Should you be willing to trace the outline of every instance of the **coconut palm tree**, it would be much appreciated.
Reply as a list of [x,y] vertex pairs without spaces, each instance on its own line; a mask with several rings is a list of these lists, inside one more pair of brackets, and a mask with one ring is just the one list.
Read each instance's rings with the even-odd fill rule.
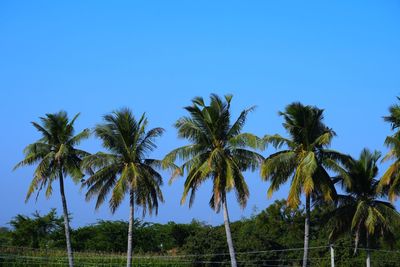
[[249,191],[242,172],[249,169],[255,170],[264,157],[247,148],[257,148],[259,144],[258,137],[248,133],[241,133],[248,114],[253,108],[242,111],[237,120],[232,124],[230,108],[232,96],[226,94],[224,100],[212,93],[210,99],[210,104],[206,105],[202,97],[197,97],[192,100],[193,105],[185,107],[189,115],[180,118],[174,125],[178,130],[178,136],[188,140],[191,144],[175,149],[164,158],[164,164],[172,164],[178,159],[184,162],[171,178],[170,183],[179,174],[187,173],[181,203],[182,205],[189,194],[189,208],[195,199],[195,194],[201,184],[207,179],[211,179],[213,184],[212,192],[209,204],[217,213],[222,206],[227,240],[232,266],[237,266],[234,247],[231,235],[227,199],[227,194],[234,189],[238,201],[241,207],[245,206],[249,195]]
[[84,183],[88,188],[86,195],[87,200],[97,196],[96,207],[97,210],[106,199],[109,192],[111,192],[111,197],[109,203],[112,212],[114,213],[126,194],[129,196],[129,203],[130,207],[127,250],[127,267],[132,266],[132,246],[134,215],[134,209],[135,205],[141,207],[144,215],[147,211],[151,214],[154,210],[157,215],[159,201],[163,201],[163,196],[160,187],[162,184],[162,176],[154,169],[160,166],[160,161],[148,158],[148,154],[156,148],[155,139],[163,134],[163,128],[155,128],[147,131],[148,122],[144,114],[137,121],[129,109],[125,108],[104,116],[104,123],[97,125],[94,131],[96,136],[102,140],[103,147],[109,152],[100,152],[86,157],[82,163],[82,168],[88,171],[91,175]]
[[400,220],[400,216],[391,203],[381,200],[384,195],[377,190],[379,182],[376,178],[378,173],[377,161],[379,160],[381,154],[376,151],[372,152],[367,149],[363,149],[358,160],[351,160],[346,165],[346,172],[341,178],[342,189],[348,194],[344,195],[338,195],[337,200],[337,207],[330,215],[330,222],[333,226],[330,237],[333,242],[338,237],[350,231],[354,234],[354,238],[355,246],[354,253],[356,253],[360,243],[365,245],[367,253],[366,266],[370,267],[370,249],[378,240],[380,236],[389,241],[394,239],[394,225]]
[[337,171],[342,170],[338,161],[346,159],[348,157],[336,151],[327,149],[335,135],[334,131],[326,126],[323,122],[323,110],[313,106],[306,106],[296,102],[287,106],[284,112],[278,113],[285,119],[283,125],[289,135],[289,138],[285,138],[279,135],[267,135],[263,138],[266,144],[271,144],[278,149],[284,147],[284,149],[272,154],[265,159],[261,167],[261,174],[262,178],[271,182],[268,192],[269,197],[291,178],[291,185],[287,201],[289,206],[296,207],[300,204],[301,193],[305,193],[305,209],[306,213],[305,224],[304,244],[303,267],[307,266],[308,258],[311,199],[323,198],[326,202],[334,200],[336,193],[334,186],[330,177],[327,172],[327,169]]
[[[396,198],[400,195],[400,134],[399,130],[400,124],[400,105],[396,104],[389,107],[389,111],[390,115],[383,117],[385,121],[390,123],[392,130],[397,130],[393,135],[389,136],[385,139],[385,145],[389,148],[389,152],[386,154],[382,160],[382,162],[386,162],[392,160],[393,162],[388,168],[385,172],[380,180],[380,182],[378,190],[388,190],[388,196],[391,202],[394,202]],[[398,99],[400,100],[399,96]]]
[[80,164],[83,157],[88,155],[88,153],[75,147],[84,139],[88,138],[90,131],[86,129],[74,136],[74,123],[80,114],[75,115],[70,122],[66,112],[62,111],[54,114],[46,114],[46,116],[40,118],[41,123],[32,122],[32,125],[39,131],[42,136],[38,141],[27,146],[24,151],[25,158],[14,167],[14,170],[20,167],[30,165],[37,165],[33,175],[33,179],[27,193],[26,202],[35,191],[39,192],[46,187],[45,196],[50,197],[53,191],[53,182],[58,179],[62,203],[65,232],[69,266],[74,266],[73,256],[70,238],[70,230],[67,203],[64,188],[64,177],[71,176],[77,182],[84,176],[80,170]]

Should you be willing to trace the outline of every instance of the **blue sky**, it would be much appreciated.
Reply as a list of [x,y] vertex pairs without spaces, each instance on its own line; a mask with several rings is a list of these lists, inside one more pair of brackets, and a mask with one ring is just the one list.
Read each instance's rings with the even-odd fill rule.
[[[60,211],[60,198],[56,187],[52,198],[47,200],[41,195],[36,203],[33,199],[25,204],[24,199],[32,174],[32,167],[11,172],[12,168],[21,158],[23,147],[39,137],[29,122],[49,112],[67,110],[71,116],[78,112],[82,113],[76,125],[79,130],[101,122],[101,116],[120,107],[130,107],[137,116],[146,111],[152,127],[160,126],[166,129],[165,135],[159,139],[159,149],[151,156],[161,158],[170,150],[185,142],[176,138],[176,130],[171,126],[184,112],[183,108],[195,96],[207,97],[212,92],[220,94],[232,93],[234,114],[247,107],[257,105],[256,111],[250,115],[245,130],[261,135],[268,133],[284,133],[277,112],[294,100],[326,109],[326,123],[339,134],[331,147],[355,156],[365,147],[386,151],[382,143],[391,130],[382,118],[400,93],[400,15],[399,1],[363,1],[64,1],[0,1],[0,111],[3,117],[0,135],[1,158],[0,171],[0,225],[5,225],[16,213],[29,214],[37,210],[44,212],[55,206]],[[166,202],[162,205],[158,216],[146,220],[158,222],[188,222],[194,218],[213,224],[222,223],[222,214],[216,214],[207,206],[211,184],[205,184],[199,192],[192,210],[179,204],[183,179],[170,186],[163,186]],[[122,204],[115,214],[111,215],[106,205],[98,211],[94,211],[94,202],[84,203],[84,191],[71,182],[67,182],[67,197],[73,217],[73,227],[95,222],[98,219],[128,219],[127,203]],[[255,205],[260,210],[266,207],[275,199],[285,198],[287,187],[282,188],[270,201],[266,197],[267,183],[261,181],[257,173],[248,173],[247,178],[251,193],[247,208],[241,211],[233,197],[229,199],[232,220],[251,215]],[[99,141],[93,138],[82,144],[83,148],[93,153],[101,149]],[[166,182],[169,177],[168,173],[164,173]],[[273,152],[268,149],[263,155]]]

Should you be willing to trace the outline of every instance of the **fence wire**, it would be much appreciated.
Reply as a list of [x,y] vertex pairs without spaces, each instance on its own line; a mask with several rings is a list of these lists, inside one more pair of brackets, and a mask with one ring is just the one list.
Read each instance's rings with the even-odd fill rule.
[[[24,266],[35,267],[49,267],[68,266],[68,260],[65,252],[58,250],[35,249],[20,247],[0,246],[0,266],[20,267]],[[133,266],[137,267],[148,266],[230,266],[230,262],[229,253],[218,253],[178,255],[174,254],[154,255],[135,255],[133,258]],[[249,266],[282,267],[294,267],[301,266],[302,262],[303,247],[292,248],[272,250],[252,251],[240,251],[236,253],[238,266],[245,267]],[[74,252],[75,267],[90,267],[94,266],[105,267],[117,267],[126,265],[126,255],[122,253],[77,252]],[[357,256],[353,254],[354,247],[342,247],[334,247],[334,255],[336,266],[364,266],[367,249],[359,247]],[[383,267],[393,267],[400,266],[400,251],[388,250],[370,249],[372,266]],[[309,266],[327,267],[331,266],[330,246],[316,246],[309,248]]]

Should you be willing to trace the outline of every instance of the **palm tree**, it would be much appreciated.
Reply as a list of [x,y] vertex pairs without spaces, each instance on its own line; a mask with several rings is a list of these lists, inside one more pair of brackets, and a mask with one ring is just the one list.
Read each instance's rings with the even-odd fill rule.
[[38,141],[27,146],[24,150],[25,158],[14,167],[14,170],[20,167],[30,165],[37,165],[33,175],[33,179],[27,192],[26,201],[29,199],[33,192],[38,191],[38,194],[46,186],[45,197],[50,197],[53,191],[52,184],[54,180],[59,180],[60,191],[63,209],[63,213],[68,259],[70,267],[74,266],[73,256],[70,238],[70,230],[67,203],[64,188],[64,178],[69,175],[77,182],[84,176],[80,170],[80,164],[83,157],[89,155],[85,151],[75,148],[82,140],[88,138],[90,131],[86,129],[74,136],[74,122],[79,117],[79,112],[70,122],[66,112],[61,111],[54,114],[46,114],[46,116],[40,118],[41,123],[32,122],[32,125],[39,131],[42,136]]
[[135,204],[141,207],[144,216],[147,210],[150,214],[154,211],[157,215],[159,201],[163,201],[163,196],[160,187],[162,184],[162,176],[153,168],[161,166],[161,162],[157,160],[147,158],[148,154],[156,148],[154,141],[157,137],[161,136],[164,130],[161,128],[155,128],[147,131],[148,122],[144,113],[137,122],[130,109],[125,108],[104,116],[104,123],[96,126],[94,131],[96,136],[102,140],[103,147],[107,149],[109,153],[101,152],[85,157],[82,163],[82,168],[89,171],[91,175],[84,183],[88,188],[85,199],[90,200],[93,196],[97,196],[96,207],[97,210],[104,201],[111,190],[111,197],[109,201],[110,208],[113,213],[121,203],[125,195],[128,194],[130,208],[127,251],[127,267],[132,266],[132,246],[134,215],[134,210]]
[[330,236],[330,240],[334,240],[341,235],[346,233],[350,230],[354,234],[355,240],[355,246],[354,253],[356,253],[360,243],[364,244],[367,251],[366,266],[370,267],[370,247],[382,236],[388,241],[393,240],[394,236],[394,224],[399,221],[400,216],[391,203],[380,200],[384,195],[378,190],[379,181],[376,179],[378,172],[377,162],[381,155],[378,151],[371,152],[367,149],[363,149],[361,153],[359,159],[349,161],[346,167],[346,172],[341,178],[343,190],[348,194],[344,195],[338,195],[337,202],[337,207],[330,215],[330,222],[333,226]]
[[336,193],[334,186],[330,177],[327,172],[327,169],[337,171],[342,170],[337,161],[343,160],[347,157],[333,150],[326,149],[335,135],[334,131],[326,126],[323,122],[323,110],[313,106],[306,106],[296,102],[287,106],[284,112],[278,113],[283,116],[285,121],[283,125],[290,137],[286,138],[279,135],[266,135],[264,138],[265,143],[271,144],[278,149],[284,146],[283,150],[272,154],[264,160],[261,169],[261,176],[266,180],[271,182],[268,192],[269,197],[291,178],[291,184],[287,202],[290,207],[297,207],[300,203],[301,194],[304,192],[306,201],[305,206],[306,215],[305,224],[303,266],[306,267],[308,262],[311,198],[318,199],[322,198],[326,201],[330,201],[334,200]]
[[[388,196],[391,202],[394,202],[396,198],[400,195],[400,133],[398,130],[400,126],[400,105],[396,104],[389,107],[390,116],[384,116],[385,121],[390,123],[392,130],[397,130],[393,135],[387,136],[385,140],[385,144],[389,149],[389,151],[382,160],[382,162],[386,162],[392,160],[394,161],[388,168],[383,175],[380,181],[379,185],[378,190],[388,190]],[[398,99],[400,100],[399,96]]]
[[196,191],[205,180],[211,179],[213,184],[212,192],[209,204],[217,213],[222,206],[227,240],[232,266],[237,266],[234,247],[231,234],[226,194],[233,190],[241,207],[245,206],[249,195],[249,191],[242,172],[249,169],[255,170],[263,159],[261,155],[247,148],[257,148],[259,144],[258,137],[248,133],[241,133],[248,114],[253,108],[242,111],[237,120],[231,125],[231,117],[230,106],[232,95],[225,95],[225,101],[215,94],[210,95],[210,104],[206,105],[202,97],[197,97],[192,100],[193,105],[185,107],[189,115],[180,118],[175,124],[179,137],[189,140],[190,144],[176,149],[169,153],[164,160],[164,164],[171,164],[179,159],[184,161],[183,165],[175,172],[170,182],[179,174],[187,173],[181,203],[183,204],[190,192],[189,207],[193,204]]

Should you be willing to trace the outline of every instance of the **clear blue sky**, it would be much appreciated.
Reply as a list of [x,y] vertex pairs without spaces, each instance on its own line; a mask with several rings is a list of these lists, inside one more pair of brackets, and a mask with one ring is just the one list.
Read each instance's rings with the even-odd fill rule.
[[[172,125],[184,112],[182,108],[196,95],[207,97],[210,93],[234,93],[233,106],[236,115],[242,109],[256,104],[259,108],[250,116],[245,130],[261,135],[268,133],[284,133],[281,126],[282,120],[276,113],[292,101],[300,101],[326,109],[326,123],[336,131],[338,136],[333,143],[333,148],[356,156],[364,146],[385,151],[383,145],[384,137],[390,133],[389,126],[382,121],[389,105],[395,102],[395,96],[400,94],[400,3],[394,0],[344,1],[5,1],[0,1],[0,111],[2,115],[0,137],[1,158],[0,169],[0,225],[5,225],[16,213],[29,214],[37,210],[43,213],[55,206],[60,211],[60,198],[56,187],[52,198],[47,201],[43,195],[24,204],[24,197],[32,176],[32,167],[12,172],[12,167],[21,159],[23,147],[40,137],[29,123],[46,113],[64,109],[71,115],[81,112],[76,128],[91,127],[101,121],[101,115],[123,106],[130,107],[137,115],[147,111],[151,125],[165,127],[166,133],[159,141],[159,148],[152,156],[160,158],[184,141],[176,139],[176,132]],[[163,187],[166,203],[160,207],[159,216],[146,219],[157,222],[189,222],[193,217],[215,225],[222,221],[221,214],[216,214],[207,206],[211,184],[205,184],[198,194],[193,209],[178,204],[182,190],[182,180],[175,184]],[[123,204],[112,217],[106,205],[95,213],[93,203],[86,203],[78,185],[67,182],[67,196],[74,226],[92,223],[99,219],[128,219],[127,203]],[[283,188],[270,201],[266,197],[267,183],[261,182],[258,173],[247,175],[251,196],[247,208],[242,211],[233,198],[229,199],[232,220],[251,215],[254,205],[263,210],[274,199],[286,197],[287,187]],[[81,145],[92,153],[101,149],[99,141],[93,138]],[[170,177],[165,172],[165,181]]]

